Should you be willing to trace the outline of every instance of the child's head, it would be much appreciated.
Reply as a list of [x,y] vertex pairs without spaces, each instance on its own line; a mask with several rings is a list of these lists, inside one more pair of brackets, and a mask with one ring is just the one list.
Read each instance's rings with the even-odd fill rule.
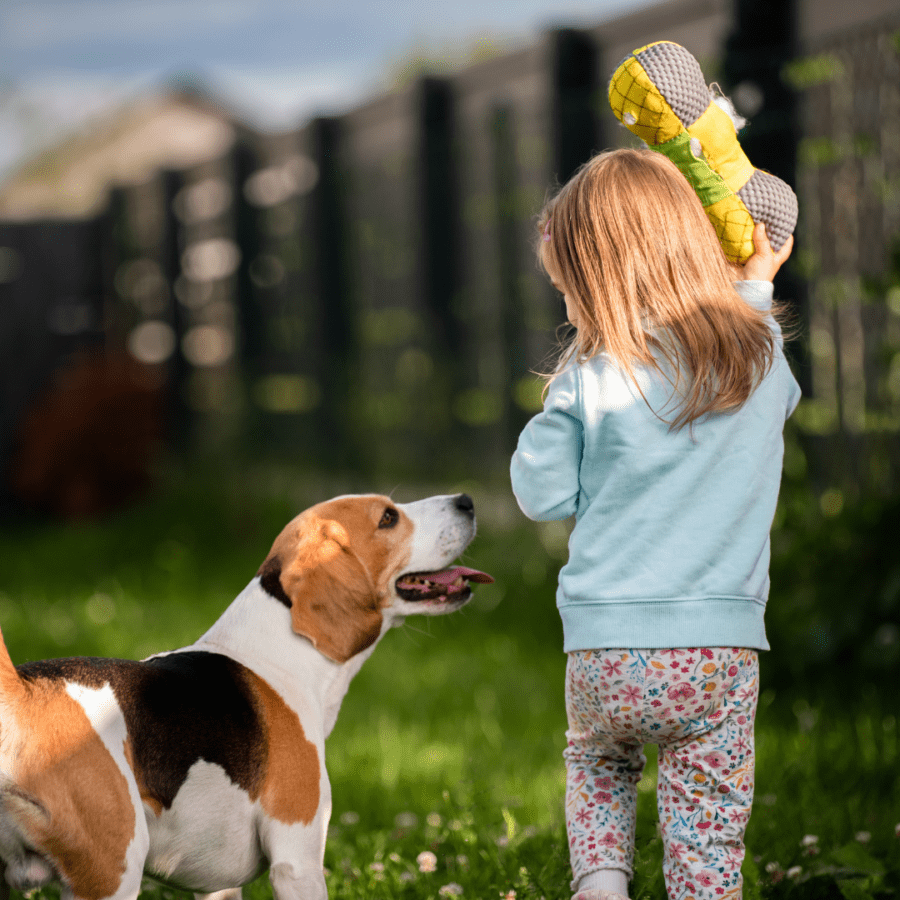
[[[579,169],[542,211],[537,247],[539,259],[556,287],[565,294],[571,323],[578,329],[561,358],[560,367],[606,352],[629,373],[635,364],[658,365],[654,350],[667,358],[676,372],[689,378],[689,386],[678,385],[685,399],[673,424],[676,428],[707,412],[741,405],[768,366],[773,347],[771,331],[762,316],[742,301],[733,288],[737,270],[729,263],[698,197],[676,166],[664,156],[648,149],[624,149],[599,154]],[[664,331],[680,350],[671,352],[672,341],[661,340]]]

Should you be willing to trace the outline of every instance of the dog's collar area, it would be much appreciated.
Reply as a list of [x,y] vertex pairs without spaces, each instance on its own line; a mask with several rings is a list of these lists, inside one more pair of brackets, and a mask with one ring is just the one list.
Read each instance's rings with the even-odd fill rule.
[[453,601],[467,598],[471,593],[470,582],[487,584],[495,581],[490,575],[464,566],[458,566],[452,568],[434,572],[420,572],[403,574],[395,583],[395,591],[404,601],[413,602],[428,600]]
[[292,606],[291,600],[285,591],[280,579],[281,573],[281,562],[273,557],[266,560],[258,572],[263,590],[290,610]]

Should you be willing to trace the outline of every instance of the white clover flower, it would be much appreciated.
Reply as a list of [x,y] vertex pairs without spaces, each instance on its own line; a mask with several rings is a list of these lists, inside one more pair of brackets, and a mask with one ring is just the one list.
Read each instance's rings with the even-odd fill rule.
[[787,870],[787,877],[792,879],[796,879],[802,874],[803,870],[802,866],[794,866]]
[[856,841],[862,844],[868,843],[871,839],[871,833],[867,831],[858,831],[855,836]]
[[899,839],[900,837],[900,823],[898,823],[895,827],[895,834]]
[[430,851],[423,851],[415,858],[420,872],[426,873],[435,872],[437,867],[437,858],[435,854]]
[[438,892],[441,897],[452,897],[461,896],[463,893],[463,889],[461,885],[452,882],[441,887]]
[[442,820],[441,815],[435,812],[427,814],[426,821],[429,826],[437,828],[442,824]]
[[781,871],[781,865],[776,861],[772,861],[767,863],[765,867],[765,871],[770,874]]
[[344,825],[355,825],[360,821],[360,817],[358,813],[351,811],[347,811],[340,816],[340,822]]
[[801,844],[802,846],[806,847],[818,844],[819,840],[819,837],[815,835],[807,835],[802,838]]
[[370,864],[369,867],[370,871],[377,873],[382,873],[385,871],[385,867],[384,863],[376,861]]
[[500,892],[500,896],[505,900],[516,900],[516,890],[511,890],[505,893]]
[[402,828],[412,828],[417,826],[419,821],[418,816],[412,812],[400,812],[395,818],[395,826]]

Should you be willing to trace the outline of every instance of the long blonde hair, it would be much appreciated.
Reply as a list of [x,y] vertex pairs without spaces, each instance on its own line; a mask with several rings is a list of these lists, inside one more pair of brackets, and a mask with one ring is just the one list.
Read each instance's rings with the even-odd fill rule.
[[599,154],[586,163],[545,206],[539,220],[538,255],[544,268],[561,282],[578,312],[578,329],[563,349],[553,375],[604,350],[636,382],[635,365],[646,365],[661,370],[657,353],[670,365],[676,394],[682,398],[670,426],[674,431],[708,413],[737,409],[746,401],[771,366],[777,341],[765,315],[743,301],[732,286],[738,274],[724,255],[714,229],[693,189],[671,160],[652,150],[620,149]]

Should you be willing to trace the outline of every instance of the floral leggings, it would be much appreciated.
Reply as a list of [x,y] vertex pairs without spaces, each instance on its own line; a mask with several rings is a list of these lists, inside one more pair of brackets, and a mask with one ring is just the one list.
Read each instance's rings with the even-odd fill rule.
[[752,806],[754,763],[753,724],[758,694],[758,658],[755,650],[730,648],[643,650],[612,649],[569,653],[565,686],[568,722],[566,758],[566,818],[575,890],[581,877],[601,869],[618,869],[632,875],[638,782],[645,763],[643,744],[655,744],[660,747],[657,795],[660,828],[664,842],[664,873],[669,900],[740,898],[742,887],[740,868],[744,854],[743,836]]

